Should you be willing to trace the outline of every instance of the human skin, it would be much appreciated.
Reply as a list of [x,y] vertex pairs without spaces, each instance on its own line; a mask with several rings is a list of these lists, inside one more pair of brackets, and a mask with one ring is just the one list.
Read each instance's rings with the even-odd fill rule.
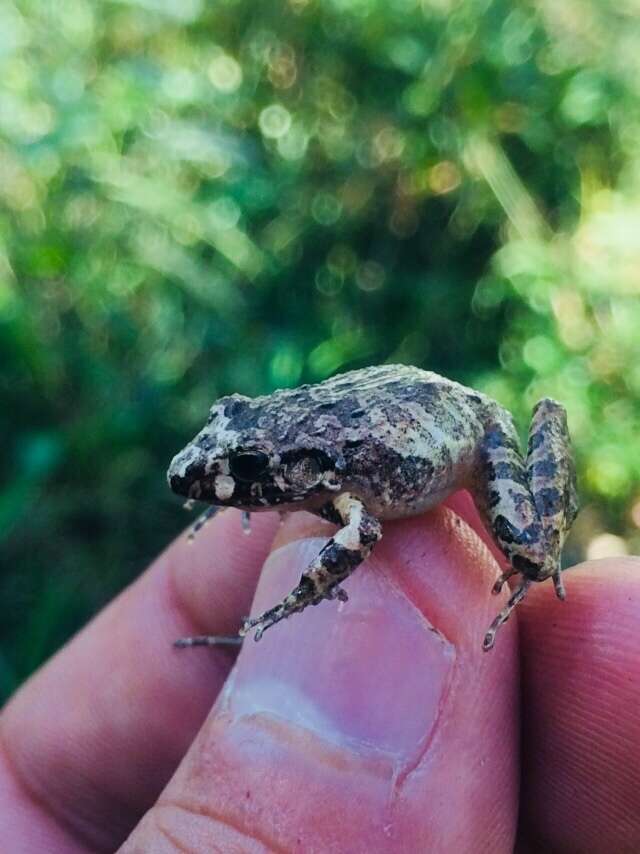
[[270,630],[259,644],[247,641],[229,679],[236,653],[230,648],[176,650],[170,644],[177,637],[200,633],[233,634],[251,605],[261,567],[265,564],[253,606],[255,612],[287,590],[332,528],[305,513],[293,514],[281,527],[274,513],[253,515],[251,536],[243,535],[237,511],[220,513],[189,546],[183,535],[147,571],[20,689],[0,715],[0,838],[10,852],[158,852],[451,852],[637,852],[640,842],[640,558],[618,558],[585,563],[566,573],[567,602],[557,602],[550,584],[536,585],[488,654],[481,650],[483,632],[503,600],[488,593],[498,571],[492,548],[466,495],[423,516],[385,524],[384,537],[371,558],[346,582],[349,603],[326,602]]

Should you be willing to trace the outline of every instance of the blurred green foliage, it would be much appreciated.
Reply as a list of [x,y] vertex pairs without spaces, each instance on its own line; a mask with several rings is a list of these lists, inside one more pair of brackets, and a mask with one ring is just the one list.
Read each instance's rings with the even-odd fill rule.
[[163,481],[168,458],[198,429],[212,399],[225,392],[258,393],[371,363],[398,360],[431,368],[490,392],[513,410],[523,429],[534,399],[549,394],[566,402],[578,453],[585,508],[569,549],[576,559],[598,540],[601,548],[638,548],[640,519],[640,300],[640,21],[635,0],[540,0],[273,0],[129,0],[95,3],[84,0],[1,0],[0,5],[0,350],[1,436],[0,695],[7,693],[148,561],[187,522]]

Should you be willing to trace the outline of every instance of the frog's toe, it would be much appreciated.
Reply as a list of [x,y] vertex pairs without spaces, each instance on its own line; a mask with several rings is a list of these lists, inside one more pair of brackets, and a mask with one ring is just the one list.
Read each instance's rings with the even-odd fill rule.
[[566,598],[566,592],[564,584],[562,577],[561,569],[559,567],[554,573],[552,577],[555,591],[557,598],[563,602]]
[[518,570],[511,567],[507,570],[502,572],[494,584],[492,588],[492,592],[495,596],[501,592],[504,585],[507,581],[510,578],[514,575],[518,574]]
[[316,604],[323,597],[318,597],[312,584],[303,577],[300,584],[279,604],[256,617],[245,620],[239,632],[240,637],[246,636],[252,629],[256,629],[254,640],[259,641],[266,630],[272,626],[294,614],[303,610],[309,605]]
[[524,598],[532,581],[525,578],[514,591],[507,603],[494,620],[485,635],[483,641],[483,647],[484,651],[488,651],[494,646],[496,634],[498,630],[509,618],[514,609]]
[[327,591],[326,598],[332,600],[338,600],[343,603],[347,602],[349,598],[347,592],[340,586],[336,585],[336,586]]
[[255,618],[248,619],[244,621],[239,633],[241,637],[247,636],[252,629],[256,630],[254,636],[254,641],[258,642],[266,630],[289,615],[284,612],[283,606],[279,606],[266,612]]

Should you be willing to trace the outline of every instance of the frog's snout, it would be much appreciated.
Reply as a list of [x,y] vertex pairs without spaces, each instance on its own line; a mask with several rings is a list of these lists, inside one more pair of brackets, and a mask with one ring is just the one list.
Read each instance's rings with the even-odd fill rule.
[[173,458],[167,472],[167,480],[173,492],[188,498],[197,496],[193,495],[194,488],[202,479],[205,475],[206,455],[193,445],[189,445]]

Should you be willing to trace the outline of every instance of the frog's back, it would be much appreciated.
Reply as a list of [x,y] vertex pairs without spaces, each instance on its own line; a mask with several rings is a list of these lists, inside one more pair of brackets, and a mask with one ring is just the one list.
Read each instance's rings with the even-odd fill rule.
[[461,387],[456,383],[433,372],[408,365],[389,364],[364,368],[337,375],[314,386],[308,386],[312,399],[345,398],[355,394],[369,398],[381,395],[396,396],[404,390],[417,389],[423,386]]
[[353,371],[336,376],[317,385],[307,387],[310,401],[328,410],[334,407],[346,410],[357,405],[359,414],[364,409],[363,415],[375,413],[369,420],[372,427],[386,418],[389,422],[399,424],[407,417],[411,423],[416,419],[435,427],[439,425],[442,432],[453,436],[465,432],[464,425],[469,424],[475,436],[476,428],[498,404],[479,392],[430,371],[407,365],[383,365]]
[[492,402],[479,393],[431,372],[408,366],[389,365],[350,372],[308,389],[312,398],[335,417],[338,411],[342,413],[340,437],[336,444],[341,445],[346,458],[351,488],[364,499],[369,507],[383,518],[411,515],[438,503],[452,491],[465,485],[476,465],[479,443],[484,430],[485,415]]
[[[440,441],[450,445],[459,442],[468,443],[481,432],[486,413],[497,404],[478,392],[430,371],[407,365],[382,365],[352,371],[335,376],[315,385],[306,385],[293,389],[280,390],[251,402],[256,414],[268,412],[272,421],[291,420],[290,413],[297,413],[296,423],[302,431],[335,433],[336,440],[343,438],[350,442],[367,438],[383,440],[400,453],[431,453],[432,447]],[[419,440],[417,433],[424,433],[423,441]]]

